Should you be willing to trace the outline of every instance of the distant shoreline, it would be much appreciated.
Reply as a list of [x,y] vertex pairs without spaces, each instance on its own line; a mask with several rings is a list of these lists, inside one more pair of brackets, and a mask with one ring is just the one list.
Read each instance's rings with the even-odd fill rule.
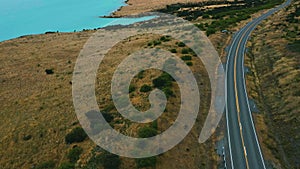
[[124,1],[126,5],[121,6],[120,8],[113,12],[108,16],[103,16],[101,17],[108,18],[118,18],[133,15],[138,15],[145,12],[151,12],[151,11],[159,9],[164,8],[168,5],[179,3],[194,3],[207,1],[209,0],[153,0],[149,1],[143,0],[126,0]]
[[124,2],[125,4],[121,6],[117,9],[111,12],[107,15],[101,16],[98,17],[101,18],[120,18],[124,16],[126,15],[118,15],[115,13],[120,12],[121,12],[123,7],[128,6],[129,5],[129,1],[128,3],[129,0],[125,0]]

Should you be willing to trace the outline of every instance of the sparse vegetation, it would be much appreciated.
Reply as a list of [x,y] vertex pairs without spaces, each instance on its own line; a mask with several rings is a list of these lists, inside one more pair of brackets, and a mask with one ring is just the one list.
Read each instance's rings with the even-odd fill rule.
[[75,165],[69,162],[65,162],[61,164],[58,168],[59,169],[75,169]]
[[179,46],[177,47],[185,47],[186,46],[185,43],[181,42],[180,41],[177,45]]
[[183,54],[188,54],[190,50],[188,49],[190,48],[183,48],[181,52]]
[[87,135],[84,130],[80,127],[75,127],[77,128],[74,128],[71,132],[66,135],[65,140],[66,143],[69,144],[77,142],[81,142],[87,138]]
[[56,164],[55,163],[54,161],[49,161],[42,163],[32,168],[35,169],[54,169]]
[[154,40],[153,43],[154,46],[160,45],[161,43],[161,41],[159,40]]
[[49,74],[54,74],[54,70],[52,69],[47,69],[45,70],[46,74],[51,75]]
[[[141,138],[147,138],[152,137],[157,135],[157,121],[155,121],[148,127],[143,127],[138,130],[138,136]],[[153,167],[151,168],[155,167],[156,163],[156,159],[157,157],[153,156],[155,157],[144,158],[140,158],[135,160],[138,168]]]
[[156,165],[156,157],[148,157],[150,158],[146,158],[136,159],[137,167],[140,168],[150,167],[154,168]]
[[180,58],[185,61],[189,61],[192,60],[192,56],[188,55],[185,55]]
[[[266,148],[264,149],[272,153],[265,153],[274,155],[273,162],[280,161],[273,167],[280,168],[295,168],[299,167],[299,161],[296,157],[300,156],[300,138],[299,133],[300,127],[296,119],[299,115],[298,103],[300,102],[298,94],[299,94],[300,73],[299,68],[299,48],[297,48],[299,40],[299,36],[294,36],[300,33],[298,29],[299,25],[292,17],[297,10],[296,4],[300,6],[298,2],[277,14],[270,17],[270,19],[262,24],[263,29],[258,29],[252,34],[251,42],[245,63],[251,68],[252,73],[247,76],[247,87],[251,98],[255,99],[260,110],[260,114],[255,116],[259,125],[258,128],[259,134],[262,138],[262,143]],[[259,119],[263,119],[265,123],[263,128]]]
[[114,119],[114,118],[111,113],[105,112],[101,112],[105,120],[109,123],[113,121]]
[[172,84],[173,78],[167,73],[162,73],[162,75],[152,81],[155,88],[156,87],[161,89],[165,87],[169,87],[173,85]]
[[104,169],[118,169],[121,163],[119,156],[105,151],[105,152],[102,153],[99,158],[101,162],[102,166],[103,164]]
[[140,92],[148,92],[152,90],[152,87],[146,84],[144,85],[140,88]]
[[76,163],[80,156],[83,151],[84,150],[80,147],[79,146],[72,148],[67,155],[67,157],[71,163]]
[[160,41],[165,42],[167,42],[171,40],[171,37],[169,36],[162,36],[160,39]]
[[174,48],[169,51],[172,53],[177,53],[177,50]]
[[140,128],[138,132],[138,136],[141,138],[146,138],[155,136],[157,134],[157,130],[151,127],[142,127],[144,128]]
[[189,66],[193,66],[193,63],[191,62],[187,62],[185,63]]
[[133,85],[130,85],[129,88],[129,93],[131,93],[135,91],[136,89],[137,88]]
[[[64,133],[68,133],[70,129],[78,125],[77,119],[73,109],[72,97],[71,74],[79,52],[86,41],[92,35],[93,31],[87,31],[67,34],[63,33],[44,36],[40,35],[29,36],[2,43],[0,53],[3,65],[11,65],[9,56],[16,58],[18,67],[12,68],[21,70],[19,76],[14,76],[8,79],[7,76],[11,70],[1,67],[3,72],[0,82],[2,86],[3,106],[3,111],[0,115],[3,120],[2,126],[12,126],[13,128],[3,127],[2,133],[13,133],[8,135],[3,140],[4,145],[10,145],[1,152],[1,161],[0,166],[5,169],[16,168],[26,168],[48,157],[53,158],[57,163],[55,167],[59,166],[62,168],[74,168],[72,163],[59,164],[67,159],[67,155],[73,145],[66,145],[59,140],[64,139]],[[97,101],[105,119],[118,131],[130,135],[137,136],[139,128],[147,126],[159,132],[165,130],[176,117],[177,110],[176,106],[180,100],[178,89],[173,79],[168,74],[152,71],[148,74],[143,72],[137,75],[135,79],[139,83],[132,83],[137,88],[131,94],[133,103],[137,103],[138,107],[140,103],[147,102],[144,98],[139,98],[138,91],[145,81],[149,84],[158,77],[167,75],[170,77],[163,77],[168,81],[167,86],[161,85],[159,88],[165,92],[167,97],[172,96],[168,101],[167,107],[160,120],[144,125],[138,126],[123,119],[117,115],[115,107],[107,91],[109,86],[105,86],[110,72],[113,68],[115,60],[122,60],[123,54],[126,55],[131,53],[136,49],[147,47],[149,40],[151,42],[149,47],[154,47],[153,39],[162,42],[157,47],[167,50],[170,49],[175,49],[178,57],[182,57],[181,50],[183,48],[177,46],[176,41],[168,37],[156,36],[150,40],[146,34],[144,38],[131,38],[131,41],[124,41],[124,44],[112,49],[107,58],[105,68],[105,75],[101,77],[101,81],[106,83],[96,83]],[[161,156],[156,157],[159,161],[158,165],[162,168],[169,166],[175,169],[184,167],[192,169],[195,165],[208,168],[213,168],[215,162],[205,163],[207,161],[214,161],[211,154],[206,154],[213,146],[212,142],[210,141],[200,146],[196,141],[192,142],[195,138],[188,137],[177,147]],[[103,168],[102,164],[99,159],[101,158],[102,152],[96,152],[93,156],[94,150],[89,149],[92,147],[90,140],[86,139],[81,143],[78,143],[84,150],[77,167],[89,169]],[[122,157],[118,160],[122,160],[121,168],[136,168],[137,166],[135,159],[127,159]],[[44,68],[53,68],[58,78],[49,76],[45,79]],[[205,76],[205,73],[196,61],[193,61],[194,64],[193,71]],[[160,160],[168,157],[174,159],[181,158],[182,164],[173,163],[166,160]],[[34,139],[27,142],[22,141],[23,134],[32,134]],[[21,124],[17,127],[13,126],[10,120],[11,116],[15,119],[20,120]],[[208,97],[208,93],[209,89],[203,86],[201,93],[204,97]],[[22,96],[16,95],[7,95],[6,92],[12,91],[22,93]],[[186,146],[192,146],[196,149],[190,149],[189,154],[181,155],[185,152]],[[207,109],[204,103],[201,103],[204,114],[204,118]],[[36,57],[31,57],[31,51],[36,51]],[[139,166],[149,163],[141,160]],[[16,82],[8,86],[7,84],[10,80]],[[33,146],[29,148],[23,145],[29,143]],[[190,133],[197,134],[198,130],[195,129]],[[34,130],[41,127],[42,132]],[[28,73],[32,75],[32,78],[27,78]],[[100,88],[102,88],[106,91],[100,92]],[[155,166],[153,162],[148,164]],[[190,49],[188,54],[192,55]],[[39,67],[35,66],[38,64],[42,65]],[[19,158],[21,160],[10,160]],[[26,76],[26,83],[23,82]],[[17,112],[22,113],[21,117]],[[87,165],[85,161],[90,161]],[[25,99],[25,96],[31,99]],[[19,144],[10,144],[13,142]],[[202,77],[201,83],[204,81]],[[37,79],[40,83],[36,83]],[[22,88],[18,87],[22,84]],[[147,94],[141,93],[143,96]]]
[[[160,9],[159,11],[167,13],[176,14],[180,17],[182,17],[190,21],[194,21],[201,17],[204,19],[211,19],[213,21],[205,24],[201,23],[196,23],[199,29],[205,31],[208,36],[217,32],[228,28],[235,25],[239,22],[243,20],[249,19],[251,15],[261,10],[271,8],[279,4],[283,3],[283,0],[265,0],[251,1],[245,0],[247,1],[237,1],[225,2],[230,6],[222,6],[207,10],[208,9],[200,8],[209,5],[224,5],[224,2],[220,1],[211,1],[198,3],[194,3],[180,4],[169,5],[164,9]],[[183,8],[187,10],[178,10]],[[290,18],[294,21],[293,17]],[[196,10],[195,7],[199,7]]]

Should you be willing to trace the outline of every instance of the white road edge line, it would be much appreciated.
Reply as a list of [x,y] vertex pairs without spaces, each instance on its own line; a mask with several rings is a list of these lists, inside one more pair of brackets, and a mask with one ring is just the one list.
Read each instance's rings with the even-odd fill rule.
[[[242,58],[242,67],[243,65],[242,71],[243,75],[244,91],[246,96],[246,100],[249,114],[251,121],[252,130],[254,131],[255,136],[255,140],[256,140],[259,151],[261,158],[264,169],[266,169],[263,156],[262,155],[262,154],[259,142],[258,141],[256,131],[254,127],[254,123],[252,118],[252,114],[249,106],[248,96],[247,92],[245,88],[246,88],[245,80],[244,67],[244,59],[245,53],[244,55],[245,50],[245,46],[244,45],[243,54],[244,56]],[[248,35],[247,42],[249,37]]]
[[[237,38],[245,28],[253,22],[253,19],[252,21],[245,25],[235,36],[233,41],[232,42],[229,50],[227,56],[225,78],[225,96],[226,110],[227,136],[228,134],[227,140],[228,138],[229,150],[230,154],[231,164],[232,169],[234,169],[233,161],[232,156],[231,145],[229,128],[228,117],[228,113],[227,94],[227,83],[228,67],[229,57],[232,51],[233,46],[237,39]],[[256,141],[258,146],[264,169],[266,169],[264,161],[258,141],[256,131],[254,130],[255,135],[256,137]],[[242,66],[243,78],[244,87],[245,87],[245,82],[244,65],[244,58],[243,56],[242,63],[243,67]],[[251,113],[249,105],[248,96],[245,88],[244,89],[245,94],[246,92],[246,99],[249,111]],[[252,124],[252,129],[254,126],[252,115],[250,115],[250,117]],[[274,8],[268,12],[273,11],[270,13],[274,13],[275,11],[274,9],[280,8],[281,6],[280,7]],[[245,54],[245,46],[243,50],[243,55]],[[281,7],[286,7],[286,4]],[[246,41],[248,41],[249,36],[248,36]],[[292,1],[288,0],[287,2],[291,2]],[[254,29],[257,27],[255,26],[253,29]],[[265,14],[261,16],[263,17]],[[226,159],[225,162],[226,164]],[[252,29],[251,30],[252,32]]]
[[[255,135],[255,140],[256,140],[259,151],[261,158],[264,169],[266,169],[266,168],[263,156],[262,155],[260,144],[259,145],[257,134],[255,129],[253,120],[252,115],[249,104],[248,95],[246,89],[245,79],[244,66],[244,61],[246,45],[251,33],[257,26],[257,25],[261,23],[261,21],[262,21],[270,16],[279,10],[285,7],[286,7],[288,1],[284,3],[286,4],[281,5],[277,8],[275,8],[270,11],[272,11],[269,15],[270,10],[267,14],[269,14],[266,16],[261,18],[262,20],[258,21],[260,22],[248,31],[250,31],[248,35],[247,36],[245,46],[244,44],[242,53],[243,55],[242,60],[242,64],[243,82],[243,86],[246,98],[246,99],[248,110],[252,125],[251,125]],[[273,10],[276,9],[278,10]]]
[[[237,40],[237,38],[245,28],[247,26],[243,27],[235,36],[234,39],[231,44],[230,48],[227,55],[226,67],[225,78],[226,76],[225,81],[225,95],[226,111],[226,118],[227,132],[228,138],[227,136],[229,147],[230,156],[231,164],[231,168],[234,169],[232,154],[231,148],[231,144],[229,128],[228,116],[228,112],[227,95],[227,80],[228,68],[228,64],[230,55],[232,52],[233,45],[234,45]],[[225,162],[226,164],[226,161]]]

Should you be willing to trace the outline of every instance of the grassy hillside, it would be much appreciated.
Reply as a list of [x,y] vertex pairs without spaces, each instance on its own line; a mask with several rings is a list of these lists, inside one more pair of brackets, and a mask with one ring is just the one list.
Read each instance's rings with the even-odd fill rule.
[[180,95],[176,83],[167,78],[160,71],[150,70],[136,76],[133,80],[131,86],[131,98],[134,105],[141,110],[145,110],[149,108],[148,98],[149,90],[155,87],[154,79],[161,78],[171,81],[170,85],[162,88],[169,98],[167,108],[163,116],[153,123],[142,125],[132,123],[122,118],[117,112],[114,107],[107,89],[113,72],[120,61],[129,54],[137,49],[157,47],[171,51],[186,62],[197,76],[200,88],[201,98],[209,98],[201,100],[200,115],[197,119],[197,123],[188,136],[176,147],[162,155],[148,159],[137,160],[115,156],[106,152],[95,145],[92,141],[88,139],[78,123],[72,101],[72,75],[75,62],[81,48],[94,31],[85,31],[76,33],[57,33],[22,37],[0,43],[0,68],[1,72],[0,77],[1,108],[0,113],[1,124],[0,143],[0,165],[2,169],[23,168],[33,168],[37,169],[50,168],[116,168],[124,169],[133,168],[155,168],[159,169],[178,168],[213,168],[217,165],[213,142],[213,138],[201,145],[197,142],[201,127],[208,111],[210,91],[207,75],[203,65],[185,46],[170,38],[151,35],[136,36],[121,42],[108,53],[104,62],[111,63],[100,66],[104,71],[99,70],[99,80],[106,83],[98,83],[96,90],[99,102],[105,117],[115,129],[127,135],[137,137],[146,137],[153,134],[162,132],[168,128],[176,118],[179,109]]
[[[81,129],[76,117],[72,101],[72,75],[77,56],[85,43],[94,31],[84,31],[75,33],[57,33],[22,37],[0,43],[0,92],[1,96],[0,101],[1,106],[0,115],[0,167],[4,169],[33,168],[37,169],[54,168],[66,169],[77,168],[118,168],[122,169],[135,168],[179,169],[184,168],[216,168],[218,157],[214,151],[216,136],[214,136],[204,144],[198,144],[197,139],[207,113],[210,99],[202,99],[200,110],[201,114],[198,118],[195,126],[187,137],[178,145],[164,154],[153,158],[137,160],[115,156],[104,151],[89,140]],[[138,137],[143,137],[159,133],[169,127],[175,118],[178,110],[179,96],[178,88],[174,82],[162,89],[170,96],[166,111],[162,117],[153,123],[139,125],[124,119],[116,112],[107,89],[115,66],[125,57],[136,49],[158,47],[168,50],[185,60],[186,64],[190,66],[193,72],[199,75],[197,80],[200,87],[201,98],[210,98],[210,90],[206,72],[201,62],[183,45],[172,39],[155,35],[144,35],[130,38],[120,43],[110,51],[105,61],[110,64],[103,65],[103,72],[99,70],[97,85],[97,100],[103,106],[99,107],[105,112],[104,116],[116,130],[128,135]],[[228,9],[224,6],[224,2],[215,4],[177,4],[178,9],[173,9],[174,5],[168,6],[165,10],[181,14],[179,15],[196,23],[199,28],[207,31],[213,44],[221,55],[224,56],[224,49],[231,35],[230,33],[221,33],[220,30],[227,29],[234,31],[245,23],[241,20],[249,20],[249,16],[261,9],[269,8],[282,1],[259,1],[250,12],[241,9],[241,2],[230,2]],[[138,75],[133,79],[130,89],[131,100],[138,109],[145,110],[149,108],[148,98],[149,90],[155,87],[154,79],[161,78],[166,78],[161,71],[150,70]],[[287,40],[287,48],[292,54],[299,42]],[[246,0],[247,8],[252,8]],[[101,79],[107,83],[98,83]],[[295,34],[290,32],[288,37]],[[208,31],[214,27],[215,31]],[[197,11],[204,12],[198,15]],[[200,5],[199,11],[196,6]],[[202,7],[210,6],[206,9]]]
[[300,4],[299,1],[286,9],[272,16],[257,28],[254,33],[249,44],[249,51],[246,63],[251,69],[251,73],[247,76],[248,82],[248,90],[251,96],[257,103],[261,113],[255,116],[258,123],[257,127],[261,138],[264,151],[268,159],[273,161],[273,166],[277,168],[300,168],[300,162],[299,158],[300,154],[300,113],[299,109],[300,97],[300,63],[299,38],[300,33],[299,28]]

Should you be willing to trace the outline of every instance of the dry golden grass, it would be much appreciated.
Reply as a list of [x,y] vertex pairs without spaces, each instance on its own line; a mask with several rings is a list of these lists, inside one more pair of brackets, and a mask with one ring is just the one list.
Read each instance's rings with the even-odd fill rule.
[[[64,143],[64,137],[77,121],[73,108],[70,82],[72,78],[72,72],[78,53],[85,42],[92,32],[80,32],[82,33],[44,35],[28,36],[0,43],[0,58],[1,62],[0,67],[1,72],[0,79],[1,106],[0,115],[0,126],[1,130],[0,135],[1,140],[0,157],[1,155],[0,165],[2,169],[21,168],[30,168],[34,165],[47,161],[52,160],[59,163],[64,159],[64,155],[70,146]],[[45,70],[52,68],[54,69],[54,75],[46,75]],[[22,138],[29,135],[33,137],[27,141]]]
[[[0,126],[1,130],[0,135],[0,165],[3,169],[20,168],[30,168],[35,165],[48,161],[54,161],[57,166],[66,160],[66,154],[74,144],[66,145],[64,141],[65,136],[72,128],[79,126],[72,102],[72,87],[71,83],[73,70],[77,56],[84,44],[94,31],[87,31],[75,33],[59,33],[42,35],[28,36],[3,42],[0,43],[0,91],[1,95]],[[216,168],[218,158],[215,152],[215,142],[218,138],[214,136],[204,144],[198,144],[198,137],[207,114],[210,101],[210,90],[206,72],[201,62],[193,57],[193,66],[190,67],[194,73],[200,74],[197,80],[200,88],[201,99],[200,112],[195,126],[186,138],[178,145],[169,151],[157,157],[156,169],[207,168]],[[109,52],[104,62],[110,64],[102,64],[98,74],[99,79],[96,84],[97,100],[101,105],[100,110],[112,104],[109,87],[111,76],[119,62],[136,49],[147,47],[148,42],[158,38],[158,35],[134,36],[130,40],[121,42]],[[137,92],[143,84],[151,84],[152,79],[159,76],[160,72],[152,70],[146,73],[145,77],[141,79],[135,79],[131,82],[137,87],[131,98],[135,106],[145,111],[149,106],[147,94]],[[115,15],[124,15],[162,8],[167,4],[181,2],[199,2],[203,0],[179,1],[155,1],[144,3],[135,0],[129,2],[139,3],[144,6],[138,9],[134,5],[122,8],[121,12]],[[159,128],[162,132],[169,127],[176,116],[179,107],[173,106],[180,101],[177,97],[171,97],[167,106],[167,112],[158,120]],[[230,39],[231,34],[224,34],[219,32],[209,37],[225,62],[225,54],[224,50]],[[122,122],[114,125],[115,129],[131,136],[136,136],[137,130],[143,125],[133,124],[118,117],[114,119]],[[75,144],[84,149],[81,159],[77,162],[77,166],[84,166],[91,156],[91,151],[96,145],[88,139],[83,142]],[[122,158],[121,169],[136,168],[135,159]],[[162,43],[159,47],[168,50],[177,47],[174,40]],[[250,20],[241,22],[237,27],[230,28],[233,32]],[[54,69],[54,75],[46,75],[45,69]],[[33,137],[26,141],[22,138],[29,135]],[[178,88],[174,88],[174,93],[179,94]],[[100,78],[106,83],[99,83]],[[177,56],[181,56],[179,49]],[[115,115],[116,111],[110,112]],[[260,127],[265,130],[264,126]]]
[[152,0],[148,1],[134,0],[127,0],[127,6],[124,6],[122,7],[118,10],[113,13],[113,16],[120,17],[120,16],[135,15],[145,12],[153,11],[154,10],[163,8],[167,5],[179,3],[191,3],[204,2],[208,0]]
[[[208,111],[209,99],[203,99],[201,102],[200,114],[198,118],[198,122],[189,135],[178,145],[169,151],[157,157],[157,163],[156,168],[168,169],[175,168],[198,168],[199,166],[204,167],[214,168],[217,163],[212,158],[212,154],[214,154],[214,147],[211,140],[204,144],[199,144],[197,140],[202,125]],[[126,56],[124,54],[129,54],[138,49],[147,47],[148,42],[161,38],[157,35],[149,35],[147,36],[135,36],[124,42],[119,43],[118,47],[109,52],[108,55],[113,57],[108,57],[103,61],[106,63],[112,63],[108,65],[103,64],[98,74],[100,76],[97,78],[103,80],[103,76],[107,77],[111,77],[116,67]],[[152,80],[160,75],[160,71],[151,70],[144,72],[145,76],[141,79],[135,78],[132,82],[137,89],[131,95],[133,103],[139,107],[141,107],[141,110],[146,110],[149,105],[147,95],[139,92],[140,87],[144,84],[148,84],[151,85]],[[167,106],[166,111],[158,120],[158,128],[159,132],[162,132],[168,128],[176,118],[179,108],[178,106],[180,102],[179,91],[178,87],[174,88],[175,97],[170,97]],[[201,74],[198,82],[200,89],[201,98],[209,98],[209,84],[207,83],[208,79],[204,67],[196,57],[193,57],[193,65],[191,68],[193,72],[197,72]],[[108,93],[105,89],[110,88],[110,84],[98,83],[99,87],[97,87],[99,95],[98,101],[106,105],[113,104]],[[125,123],[125,125],[118,125],[117,129],[127,135],[136,136],[137,130],[145,125],[131,123]],[[155,46],[164,49],[169,50],[176,47],[178,52],[178,57],[183,56],[180,54],[181,48],[177,47],[175,40],[172,40],[168,42],[162,42],[162,45]],[[126,163],[133,164],[135,160],[126,158],[122,158]],[[123,163],[123,169],[130,167]],[[117,50],[123,52],[114,53]],[[101,107],[105,109],[105,106]],[[211,152],[208,155],[207,152]]]
[[[66,160],[66,154],[74,145],[78,145],[84,149],[81,159],[77,162],[77,166],[84,166],[91,156],[91,151],[96,145],[88,139],[81,143],[67,145],[64,140],[66,134],[73,128],[79,125],[74,110],[72,99],[72,75],[77,56],[87,39],[91,36],[94,31],[86,31],[75,33],[62,33],[28,36],[7,41],[0,43],[0,89],[1,97],[0,101],[1,105],[0,116],[0,141],[1,145],[0,150],[0,165],[2,169],[21,168],[26,169],[48,161],[54,161],[57,166]],[[210,102],[209,99],[201,99],[200,114],[194,127],[188,136],[178,145],[166,153],[157,157],[157,163],[156,168],[168,169],[193,168],[215,168],[217,163],[214,148],[214,137],[205,143],[200,145],[197,139],[206,116]],[[136,49],[147,46],[147,42],[159,37],[157,36],[140,36],[134,37],[129,41],[120,43],[109,52],[104,62],[111,63],[101,66],[102,71],[98,74],[102,81],[110,82],[109,74],[111,74],[120,60]],[[199,82],[201,98],[209,98],[210,94],[209,84],[206,72],[201,62],[195,57],[193,57],[193,66],[191,66],[192,71],[200,74]],[[176,117],[178,107],[174,106],[179,100],[178,97],[172,97],[169,101],[165,115],[158,121],[161,132],[166,129]],[[101,93],[98,98],[98,102],[102,105],[101,109],[110,104],[110,100],[109,90],[100,91],[101,87],[107,88],[101,85],[97,87],[96,91]],[[161,73],[156,71],[151,71],[146,74],[144,78],[132,82],[136,85],[137,90],[145,83],[151,83],[151,79],[156,77]],[[132,97],[135,104],[145,109],[147,108],[147,96],[136,91]],[[117,130],[123,130],[126,134],[135,136],[139,125],[134,124],[125,126],[123,125],[115,126]],[[134,159],[122,158],[122,163],[120,168],[124,169],[136,167]],[[167,49],[176,48],[175,41],[163,42],[159,47]],[[54,74],[48,76],[45,72],[45,69],[54,69]],[[27,136],[32,136],[28,141],[23,139]],[[178,88],[175,87],[174,92],[179,93]],[[179,57],[182,55],[178,53]]]
[[[247,88],[249,92],[249,96],[255,100],[262,114],[255,115],[255,122],[265,158],[270,161],[275,168],[299,168],[299,158],[300,149],[299,141],[300,121],[298,117],[300,116],[299,107],[300,100],[299,93],[299,80],[300,76],[299,63],[299,53],[293,53],[288,49],[287,45],[297,39],[288,37],[287,32],[300,25],[289,23],[286,20],[287,15],[295,10],[291,6],[287,10],[283,10],[270,17],[267,21],[260,25],[253,35],[249,44],[250,52],[246,58],[245,62],[247,66],[251,68],[252,73],[247,76]],[[291,5],[294,6],[300,2]]]

